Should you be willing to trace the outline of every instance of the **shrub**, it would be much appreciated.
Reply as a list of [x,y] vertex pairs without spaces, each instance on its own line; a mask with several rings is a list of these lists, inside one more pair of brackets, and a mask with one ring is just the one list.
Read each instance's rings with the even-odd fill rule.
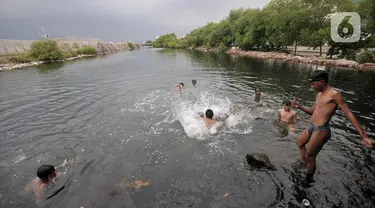
[[70,48],[65,52],[63,54],[65,58],[76,57],[78,55],[78,51],[72,48]]
[[61,60],[64,58],[62,53],[58,47],[57,42],[54,40],[47,39],[49,40],[39,40],[32,43],[30,49],[30,55],[31,57],[41,61],[48,61]]
[[70,48],[70,44],[68,43],[64,43],[60,45],[60,49],[64,52],[67,52]]
[[78,54],[85,54],[90,55],[97,54],[96,48],[93,47],[88,45],[84,45],[79,49],[77,50]]
[[228,47],[223,43],[221,42],[218,48],[218,50],[224,52],[228,50],[230,48]]
[[375,52],[371,51],[370,51],[366,49],[366,50],[359,52],[356,56],[356,61],[358,61],[360,63],[375,63]]
[[29,63],[35,60],[30,56],[30,55],[26,53],[22,53],[22,54],[17,55],[9,58],[10,61],[16,63]]
[[127,43],[129,48],[131,49],[129,50],[134,50],[135,48],[134,44],[130,42]]

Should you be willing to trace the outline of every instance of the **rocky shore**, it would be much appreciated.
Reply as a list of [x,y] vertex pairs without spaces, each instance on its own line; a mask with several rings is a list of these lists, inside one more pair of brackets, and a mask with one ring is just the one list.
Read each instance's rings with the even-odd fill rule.
[[[323,56],[295,56],[291,54],[274,52],[245,51],[235,48],[227,50],[226,53],[234,56],[247,57],[255,59],[266,60],[273,60],[279,63],[293,63],[291,64],[299,63],[314,66],[322,66],[334,68],[345,68],[365,71],[370,70],[375,70],[375,63],[365,63],[361,64],[357,62],[352,60],[340,59],[329,59]],[[217,49],[208,49],[200,47],[195,49],[195,50],[207,52],[217,52]]]

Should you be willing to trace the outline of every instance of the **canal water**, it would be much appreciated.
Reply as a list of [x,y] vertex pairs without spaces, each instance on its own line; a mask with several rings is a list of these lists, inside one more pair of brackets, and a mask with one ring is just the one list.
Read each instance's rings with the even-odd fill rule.
[[[332,138],[324,147],[318,156],[315,182],[306,186],[301,183],[306,170],[298,165],[299,153],[295,142],[299,133],[309,126],[310,116],[298,110],[298,122],[294,133],[277,124],[277,111],[281,108],[283,99],[296,97],[303,105],[312,106],[315,95],[307,78],[312,69],[304,66],[279,64],[234,57],[228,55],[177,50],[142,49],[136,51],[119,53],[111,55],[0,73],[0,207],[213,207],[300,207],[303,199],[308,199],[312,207],[375,207],[375,180],[374,153],[365,149],[359,135],[340,110],[331,120]],[[334,87],[343,94],[347,103],[370,137],[375,138],[375,86],[375,73],[353,71],[342,69],[327,69]],[[35,177],[37,168],[43,164],[53,164],[61,176],[47,187],[42,203],[36,204],[30,195],[23,192],[23,188]],[[216,134],[208,134],[198,116],[198,112],[203,112],[211,107],[216,117],[229,117]],[[266,154],[276,170],[253,169],[246,163],[245,156],[252,153]],[[185,89],[180,93],[172,92],[173,85],[184,81]],[[260,87],[263,95],[260,101],[254,100],[254,89]],[[58,195],[45,199],[63,186]],[[197,86],[192,86],[191,79],[197,79]]]

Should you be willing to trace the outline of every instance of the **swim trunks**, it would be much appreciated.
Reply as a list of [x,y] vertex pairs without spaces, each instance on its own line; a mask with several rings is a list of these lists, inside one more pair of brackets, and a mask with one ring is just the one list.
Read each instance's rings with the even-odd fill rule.
[[317,126],[313,124],[312,123],[308,130],[309,138],[311,138],[312,133],[315,131],[327,130],[329,133],[327,140],[329,140],[331,137],[331,132],[330,128],[329,123],[327,123],[321,126]]

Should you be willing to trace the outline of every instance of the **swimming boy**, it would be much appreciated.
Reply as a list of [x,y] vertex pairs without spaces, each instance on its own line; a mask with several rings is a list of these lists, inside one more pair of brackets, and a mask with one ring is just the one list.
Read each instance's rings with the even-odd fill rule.
[[198,83],[197,82],[194,78],[192,81],[192,85],[194,86]]
[[[316,157],[324,145],[331,137],[331,132],[329,124],[331,118],[339,106],[348,119],[354,126],[362,138],[363,144],[369,148],[373,148],[375,141],[369,138],[360,125],[356,118],[346,104],[342,95],[331,86],[328,81],[328,72],[321,70],[316,70],[310,75],[309,79],[312,87],[318,92],[316,98],[315,102],[311,109],[298,104],[294,99],[292,102],[292,106],[297,109],[299,109],[312,116],[311,121],[311,125],[300,134],[296,142],[299,149],[302,162],[307,164],[307,173],[306,178],[311,179],[315,173],[316,167]],[[308,149],[304,146],[308,143]]]
[[289,100],[284,100],[283,103],[283,108],[279,110],[278,121],[283,124],[287,125],[289,128],[289,130],[294,132],[297,116],[296,112],[293,110],[291,110],[291,101]]
[[24,189],[26,193],[33,193],[35,197],[36,202],[40,202],[42,199],[45,188],[46,188],[53,178],[57,177],[58,173],[57,175],[55,168],[51,165],[43,165],[38,168],[37,173],[38,178],[36,178],[26,185],[25,189]]
[[204,123],[209,130],[213,125],[217,123],[217,121],[213,119],[213,115],[214,115],[212,110],[211,109],[207,109],[205,113],[205,117],[204,118],[202,114],[201,117]]
[[174,86],[173,91],[182,91],[184,87],[184,82],[183,84],[182,82]]

